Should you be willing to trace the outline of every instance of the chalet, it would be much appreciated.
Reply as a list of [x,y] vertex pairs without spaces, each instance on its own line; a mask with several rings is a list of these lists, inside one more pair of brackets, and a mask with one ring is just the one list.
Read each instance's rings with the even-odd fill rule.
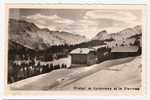
[[105,45],[98,45],[100,46],[96,46],[88,48],[78,48],[70,52],[71,58],[71,64],[74,65],[78,65],[76,64],[81,65],[90,65],[94,64],[99,63],[110,58],[110,51],[112,50]]
[[121,58],[128,57],[137,56],[141,54],[141,50],[140,47],[136,46],[122,46],[120,47],[116,47],[111,50],[111,56],[113,59],[117,58]]
[[102,45],[93,47],[96,51],[97,59],[97,63],[99,63],[106,60],[110,59],[110,53],[111,55],[110,51],[111,53],[111,48],[110,48],[106,45]]
[[91,65],[96,63],[97,61],[96,51],[92,48],[76,48],[78,49],[74,49],[74,50],[70,52],[71,58],[71,62],[72,66],[75,65]]

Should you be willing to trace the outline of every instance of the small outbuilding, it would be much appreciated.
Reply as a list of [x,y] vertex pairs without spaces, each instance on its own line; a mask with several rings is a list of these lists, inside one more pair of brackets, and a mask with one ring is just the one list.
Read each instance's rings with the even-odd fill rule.
[[91,48],[76,48],[78,49],[74,49],[74,50],[70,52],[71,58],[71,64],[74,65],[91,65],[96,63],[97,62],[97,58],[95,49]]
[[116,58],[121,58],[128,57],[137,56],[141,54],[141,52],[140,47],[136,46],[122,46],[120,47],[116,47],[111,50],[111,57],[115,59]]

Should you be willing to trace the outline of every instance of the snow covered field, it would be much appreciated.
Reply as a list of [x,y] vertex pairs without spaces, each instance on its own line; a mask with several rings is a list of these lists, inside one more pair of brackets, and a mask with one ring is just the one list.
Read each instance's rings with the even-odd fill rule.
[[83,87],[85,88],[87,87],[104,88],[108,88],[115,87],[117,88],[122,87],[137,88],[141,87],[141,68],[142,70],[141,66],[142,68],[141,61],[141,57],[136,57],[133,61],[122,64],[117,65],[110,67],[108,67],[103,70],[97,72],[91,75],[81,79],[69,85],[62,88],[60,89],[67,90],[73,90],[75,86],[76,87],[81,87],[79,88]]
[[68,69],[61,69],[52,71],[52,72],[41,75],[40,75],[27,79],[17,82],[11,84],[8,86],[12,89],[23,90],[52,90],[50,89],[57,90],[73,90],[75,86],[76,87],[84,87],[82,86],[91,87],[120,87],[124,86],[133,87],[140,87],[141,83],[141,57],[130,57],[126,58],[111,60],[106,61],[99,64],[95,64],[91,66],[85,67],[74,68]]

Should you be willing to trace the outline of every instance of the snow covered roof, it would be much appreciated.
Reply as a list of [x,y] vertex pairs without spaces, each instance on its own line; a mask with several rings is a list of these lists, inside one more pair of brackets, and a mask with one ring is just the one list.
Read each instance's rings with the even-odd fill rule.
[[106,45],[99,45],[101,46],[97,46],[91,47],[97,50],[98,49],[104,47],[106,47]]
[[88,48],[78,48],[73,50],[69,53],[74,54],[87,54],[91,51],[94,51],[94,49],[90,48],[92,49]]
[[111,52],[137,52],[139,48],[137,47],[139,46],[129,46],[131,47],[125,46],[127,47],[116,47],[111,50]]

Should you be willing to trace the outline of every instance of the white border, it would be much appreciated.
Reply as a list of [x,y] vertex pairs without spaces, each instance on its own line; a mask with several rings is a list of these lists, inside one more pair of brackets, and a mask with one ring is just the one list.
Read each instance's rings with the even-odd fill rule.
[[[138,91],[24,91],[26,90],[22,91],[21,90],[17,91],[13,91],[7,88],[7,81],[5,81],[6,87],[6,94],[9,95],[13,96],[18,95],[27,95],[25,96],[32,95],[46,95],[57,96],[55,95],[64,96],[105,96],[112,95],[110,96],[119,95],[126,95],[130,96],[145,95],[145,91],[146,87],[145,82],[145,52],[142,52],[142,88]],[[8,33],[8,20],[9,8],[27,8],[38,9],[40,8],[45,9],[49,8],[50,9],[126,9],[138,9],[143,11],[142,18],[143,19],[142,28],[143,32],[142,37],[142,47],[143,45],[142,51],[145,51],[145,41],[143,40],[146,40],[145,37],[146,36],[145,31],[145,16],[144,18],[145,12],[145,6],[143,5],[32,5],[28,4],[24,5],[18,4],[20,5],[12,4],[13,5],[7,4],[6,7],[6,23],[6,33]],[[7,40],[8,34],[5,34],[6,38],[5,44],[6,42],[5,49],[5,65],[5,79],[7,79],[7,46],[8,38]]]
[[[1,67],[0,78],[0,84],[4,84],[4,50],[5,46],[4,43],[5,33],[4,28],[5,24],[4,19],[5,18],[4,13],[5,15],[4,6],[4,1],[1,0],[0,3],[0,23],[1,21],[0,26],[0,62],[1,66],[0,69]],[[114,100],[119,99],[130,100],[128,99],[137,100],[149,100],[150,96],[150,77],[147,77],[146,82],[148,86],[147,87],[148,92],[147,92],[146,96],[137,96],[133,97],[123,96],[114,96],[108,97],[110,96],[106,96],[96,97],[98,96],[92,97],[87,97],[89,96],[83,97],[81,97],[71,96],[70,97],[66,96],[68,97],[56,96],[50,98],[53,99],[70,99],[68,98],[75,99],[109,99]],[[147,54],[147,58],[146,62],[147,61],[146,65],[147,69],[147,75],[145,76],[150,76],[150,68],[148,68],[150,64],[150,52],[147,51],[150,51],[150,44],[149,46],[150,40],[150,34],[147,34],[146,39],[147,47],[146,45]],[[4,91],[4,85],[0,85],[0,98],[7,99],[20,99],[18,98],[27,99],[34,99],[35,97],[36,96],[31,96],[25,97],[27,96],[18,97],[20,96],[12,97],[4,96],[3,91],[4,93],[3,89]],[[147,0],[147,3],[143,3],[147,5],[146,10],[146,15],[147,23],[146,28],[147,28],[146,32],[149,33],[150,33],[150,25],[149,20],[150,14],[149,10],[150,12],[150,0]],[[31,3],[34,1],[30,0],[7,0],[7,3],[14,3],[14,2],[11,1],[16,1],[15,3],[17,3],[21,1],[28,1],[26,2]],[[49,99],[50,97],[48,96],[44,96],[46,97],[38,97],[38,99]],[[127,2],[132,0],[124,0],[125,4],[131,4],[129,3]],[[122,0],[120,0],[117,2],[115,3],[119,4],[117,3],[120,1]],[[88,1],[83,2],[85,3]],[[40,1],[43,2],[43,0]],[[136,4],[136,3],[137,2],[133,3]],[[113,0],[112,1],[113,3]]]

